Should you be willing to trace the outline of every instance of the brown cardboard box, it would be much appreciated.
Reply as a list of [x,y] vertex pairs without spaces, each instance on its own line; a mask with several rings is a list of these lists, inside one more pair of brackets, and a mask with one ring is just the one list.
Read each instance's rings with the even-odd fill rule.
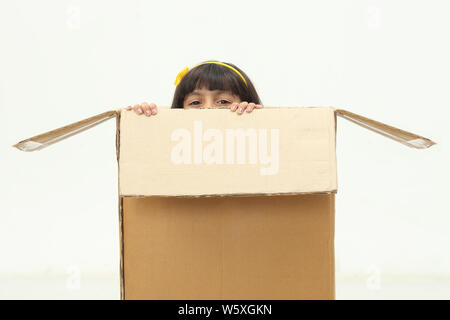
[[115,117],[117,121],[116,147],[119,172],[119,217],[121,248],[121,299],[335,299],[334,258],[334,202],[337,189],[336,154],[336,116],[340,116],[410,147],[427,148],[435,143],[431,140],[343,110],[330,107],[268,107],[253,112],[251,116],[239,116],[225,109],[173,109],[161,107],[155,117],[138,116],[132,111],[109,111],[20,142],[14,146],[25,151],[38,150]]

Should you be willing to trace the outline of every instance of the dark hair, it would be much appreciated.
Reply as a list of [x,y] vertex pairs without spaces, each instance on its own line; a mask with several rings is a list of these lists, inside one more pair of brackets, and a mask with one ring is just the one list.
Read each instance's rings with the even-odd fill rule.
[[[241,69],[230,63],[222,62],[234,68],[240,72],[247,82],[247,86],[238,73],[228,67],[213,63],[210,63],[197,66],[190,70],[182,79],[175,91],[171,108],[183,108],[183,103],[186,95],[192,92],[196,89],[221,90],[231,91],[234,94],[240,97],[241,101],[252,102],[256,104],[262,104],[254,86],[246,74]],[[208,60],[208,62],[220,62],[215,60]]]

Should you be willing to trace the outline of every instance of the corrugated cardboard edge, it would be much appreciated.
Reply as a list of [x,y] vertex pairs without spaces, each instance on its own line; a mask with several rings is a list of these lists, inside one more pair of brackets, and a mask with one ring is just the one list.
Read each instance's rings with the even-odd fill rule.
[[93,127],[105,121],[115,117],[121,113],[117,110],[111,110],[102,113],[79,121],[44,133],[40,134],[19,142],[12,146],[17,148],[22,151],[34,151],[42,149],[50,145],[60,141],[84,131]]
[[413,133],[391,126],[351,112],[341,109],[335,109],[335,113],[339,116],[350,121],[355,123],[367,129],[375,132],[389,138],[401,143],[409,147],[419,149],[426,149],[437,143],[431,140]]
[[125,299],[125,294],[124,271],[124,248],[123,225],[123,198],[120,193],[120,175],[119,173],[120,169],[119,165],[120,151],[120,119],[122,113],[118,112],[116,118],[116,147],[117,169],[118,183],[117,187],[118,193],[118,217],[119,227],[119,244],[120,256],[119,269],[120,277],[119,275],[120,287],[120,299],[123,300]]
[[321,194],[336,194],[338,190],[333,190],[329,191],[324,191],[302,192],[291,192],[269,193],[266,192],[262,193],[238,193],[216,194],[202,194],[188,195],[184,194],[174,195],[160,194],[142,195],[136,194],[137,195],[130,194],[124,195],[121,197],[131,197],[135,198],[144,197],[156,197],[179,198],[197,198],[202,197],[200,198],[211,197],[243,197],[266,196],[283,196],[298,195]]

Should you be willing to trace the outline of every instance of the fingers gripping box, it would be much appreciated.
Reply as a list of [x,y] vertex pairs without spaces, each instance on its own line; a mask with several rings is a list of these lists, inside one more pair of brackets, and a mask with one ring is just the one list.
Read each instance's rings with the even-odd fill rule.
[[118,165],[119,197],[119,227],[121,247],[120,275],[121,299],[335,299],[334,240],[335,197],[337,190],[336,149],[336,117],[340,116],[366,128],[414,148],[427,148],[435,143],[431,140],[341,109],[330,107],[269,107],[253,112],[251,116],[238,116],[226,109],[172,109],[163,106],[154,117],[137,116],[133,111],[109,111],[17,143],[15,147],[24,151],[38,150],[115,117],[117,125],[116,145]]

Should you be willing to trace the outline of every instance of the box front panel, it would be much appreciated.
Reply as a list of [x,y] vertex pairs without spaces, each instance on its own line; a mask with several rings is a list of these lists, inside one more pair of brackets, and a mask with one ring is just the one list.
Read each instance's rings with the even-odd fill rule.
[[122,111],[120,123],[120,156],[119,160],[120,194],[124,196],[207,195],[264,194],[330,192],[336,190],[335,124],[334,109],[325,107],[309,108],[266,108],[239,116],[227,109],[179,109],[159,108],[158,115],[150,117],[140,116],[130,111]]
[[334,299],[334,194],[303,195],[183,198],[165,197],[123,197],[124,284],[125,299]]

